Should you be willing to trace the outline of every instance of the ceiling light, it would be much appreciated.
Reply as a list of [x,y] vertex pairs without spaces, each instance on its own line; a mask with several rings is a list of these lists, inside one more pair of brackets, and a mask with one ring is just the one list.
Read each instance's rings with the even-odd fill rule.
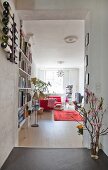
[[58,64],[63,64],[65,62],[63,61],[57,61]]
[[63,77],[64,75],[64,71],[62,70],[58,70],[57,73],[58,77]]
[[69,35],[71,36],[66,36],[64,39],[65,42],[68,43],[73,43],[77,41],[78,39],[78,37],[73,35]]
[[[57,72],[58,77],[63,77],[64,76],[64,72],[63,69],[59,69]],[[63,61],[57,61],[58,64],[62,64],[65,62]],[[59,66],[60,66],[61,65],[59,65]]]

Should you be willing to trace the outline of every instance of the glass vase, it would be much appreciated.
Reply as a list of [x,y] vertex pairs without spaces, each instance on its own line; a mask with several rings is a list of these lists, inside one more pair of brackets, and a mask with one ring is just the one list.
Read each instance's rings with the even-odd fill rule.
[[99,144],[95,142],[93,143],[91,143],[91,158],[96,159],[100,158],[99,157]]

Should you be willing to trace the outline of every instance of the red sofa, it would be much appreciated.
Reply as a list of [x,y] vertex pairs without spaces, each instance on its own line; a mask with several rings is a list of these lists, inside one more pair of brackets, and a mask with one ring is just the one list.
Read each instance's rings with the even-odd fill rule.
[[48,99],[40,99],[40,107],[44,108],[44,110],[52,110],[53,108],[48,107]]
[[49,107],[48,104],[48,99],[55,99],[54,103],[54,107],[56,104],[62,104],[61,99],[61,97],[59,96],[50,96],[46,99],[40,99],[40,107],[43,107],[45,111],[46,110],[51,110],[55,108],[53,107]]

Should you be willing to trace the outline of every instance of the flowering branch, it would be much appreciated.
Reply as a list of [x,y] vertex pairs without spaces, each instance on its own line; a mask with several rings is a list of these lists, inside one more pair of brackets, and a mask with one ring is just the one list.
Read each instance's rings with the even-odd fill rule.
[[104,101],[102,97],[99,100],[95,95],[95,94],[87,89],[85,89],[86,97],[87,95],[88,106],[89,106],[87,111],[84,107],[79,108],[80,114],[83,115],[84,119],[84,124],[89,133],[90,134],[92,143],[98,143],[99,136],[103,135],[107,135],[108,133],[108,126],[106,129],[102,129],[102,123],[104,114],[106,111],[106,109],[103,109],[103,101]]

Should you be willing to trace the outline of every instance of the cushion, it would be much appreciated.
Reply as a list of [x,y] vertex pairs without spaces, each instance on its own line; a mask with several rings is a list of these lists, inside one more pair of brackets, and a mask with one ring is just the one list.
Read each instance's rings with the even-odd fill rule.
[[62,104],[56,104],[54,108],[56,110],[63,110],[63,108]]

